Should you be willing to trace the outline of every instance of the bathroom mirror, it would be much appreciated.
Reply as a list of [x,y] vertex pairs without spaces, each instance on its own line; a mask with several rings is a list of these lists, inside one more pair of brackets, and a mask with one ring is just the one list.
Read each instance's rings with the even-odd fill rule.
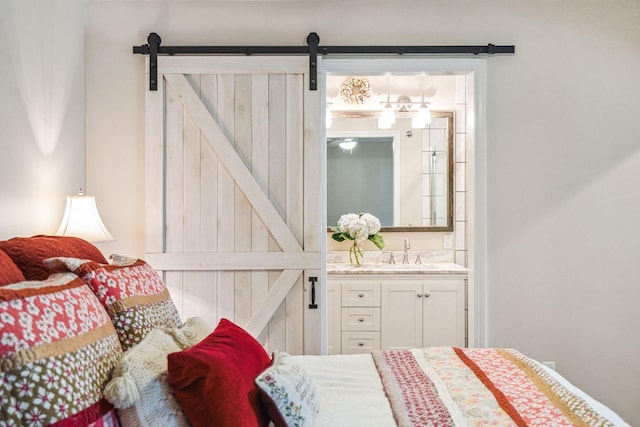
[[434,112],[430,125],[422,129],[411,128],[411,116],[399,114],[394,125],[388,129],[377,129],[377,115],[365,112],[334,114],[332,125],[327,131],[327,224],[332,227],[343,213],[369,212],[380,219],[383,231],[453,231],[453,152],[454,118],[452,112]]

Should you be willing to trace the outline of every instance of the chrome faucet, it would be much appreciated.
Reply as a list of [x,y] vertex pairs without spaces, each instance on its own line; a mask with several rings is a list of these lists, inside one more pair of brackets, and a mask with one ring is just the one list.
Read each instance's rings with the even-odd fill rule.
[[408,238],[404,240],[404,248],[403,259],[402,263],[405,264],[409,264],[408,248],[409,250],[410,248],[410,241]]

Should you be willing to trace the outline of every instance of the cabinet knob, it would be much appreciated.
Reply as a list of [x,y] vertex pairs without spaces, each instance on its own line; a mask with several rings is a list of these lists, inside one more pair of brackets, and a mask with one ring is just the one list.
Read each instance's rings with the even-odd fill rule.
[[358,296],[359,298],[363,298],[364,296],[364,294],[363,293],[359,293]]
[[428,293],[423,296],[426,298],[430,297],[430,293],[429,295]]
[[423,296],[420,292],[418,295],[417,293],[417,297],[419,298]]
[[359,318],[358,321],[360,322],[364,322],[364,318]]
[[358,345],[359,346],[361,347],[364,346],[364,342],[359,342]]

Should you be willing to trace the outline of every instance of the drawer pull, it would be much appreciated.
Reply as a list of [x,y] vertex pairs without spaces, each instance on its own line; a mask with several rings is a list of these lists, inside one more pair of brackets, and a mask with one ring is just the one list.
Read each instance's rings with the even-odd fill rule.
[[358,346],[363,347],[364,346],[364,342],[360,342],[359,341]]
[[360,322],[364,322],[364,317],[363,319],[362,317],[357,320]]
[[359,293],[358,296],[359,298],[363,298],[364,296],[364,294],[363,293]]

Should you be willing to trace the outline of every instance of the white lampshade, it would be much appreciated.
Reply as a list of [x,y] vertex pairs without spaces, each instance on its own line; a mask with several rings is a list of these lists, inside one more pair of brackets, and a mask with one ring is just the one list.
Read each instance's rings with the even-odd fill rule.
[[431,116],[430,111],[427,104],[423,101],[416,114],[412,119],[412,128],[424,128],[431,123]]
[[387,122],[392,125],[395,124],[396,119],[394,110],[390,103],[387,103],[383,109],[381,115],[381,119],[382,117],[385,122]]
[[97,208],[94,196],[88,196],[81,194],[73,196],[67,196],[67,200],[65,212],[61,223],[55,235],[78,237],[91,242],[106,242],[115,240],[106,228],[101,219]]

